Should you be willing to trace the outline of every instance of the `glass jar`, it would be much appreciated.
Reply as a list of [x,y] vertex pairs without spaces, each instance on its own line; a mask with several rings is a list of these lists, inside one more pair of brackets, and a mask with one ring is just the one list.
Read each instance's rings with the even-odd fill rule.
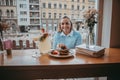
[[41,54],[45,54],[49,52],[51,48],[51,39],[49,35],[48,37],[45,37],[47,38],[43,41],[40,41],[39,44],[39,46],[38,46]]

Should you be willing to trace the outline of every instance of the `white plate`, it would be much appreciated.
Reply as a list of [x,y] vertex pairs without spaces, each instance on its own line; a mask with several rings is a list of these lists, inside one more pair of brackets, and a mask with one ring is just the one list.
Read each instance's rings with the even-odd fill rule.
[[56,54],[49,53],[50,56],[57,58],[67,58],[75,56],[72,54],[74,53],[69,52],[69,54],[68,55],[64,55]]

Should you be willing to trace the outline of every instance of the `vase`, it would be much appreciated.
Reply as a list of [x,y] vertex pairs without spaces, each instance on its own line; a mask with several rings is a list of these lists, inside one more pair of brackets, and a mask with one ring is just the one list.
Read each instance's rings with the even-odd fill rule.
[[91,48],[95,47],[95,34],[94,29],[89,29],[88,27],[87,31],[86,40],[86,48]]

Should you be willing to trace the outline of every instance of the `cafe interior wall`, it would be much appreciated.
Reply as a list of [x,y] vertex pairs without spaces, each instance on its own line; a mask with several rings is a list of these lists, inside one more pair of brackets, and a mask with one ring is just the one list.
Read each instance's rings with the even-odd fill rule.
[[120,32],[120,0],[113,0],[112,13],[112,17],[111,30],[111,36],[110,43],[110,47],[115,47],[120,48],[120,34],[119,36]]
[[119,35],[120,31],[120,25],[119,21],[120,15],[119,16],[120,12],[120,0],[104,0],[103,9],[103,23],[102,27],[103,25],[102,30],[102,37],[101,46],[103,46],[107,48],[113,48],[111,47],[117,48],[115,47],[120,48],[120,39]]

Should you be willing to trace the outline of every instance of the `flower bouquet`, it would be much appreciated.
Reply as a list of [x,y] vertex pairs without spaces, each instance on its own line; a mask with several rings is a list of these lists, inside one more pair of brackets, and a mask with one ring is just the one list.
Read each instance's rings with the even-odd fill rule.
[[90,9],[88,10],[83,13],[84,15],[83,16],[85,19],[85,23],[88,28],[89,26],[90,34],[94,28],[94,26],[97,22],[97,15],[98,13],[96,9]]
[[94,35],[95,37],[94,28],[94,27],[97,22],[97,15],[98,13],[96,9],[90,9],[88,10],[83,13],[84,15],[83,16],[85,19],[85,24],[87,31],[88,35],[87,36],[86,43],[88,48],[90,45],[94,45],[95,43]]

